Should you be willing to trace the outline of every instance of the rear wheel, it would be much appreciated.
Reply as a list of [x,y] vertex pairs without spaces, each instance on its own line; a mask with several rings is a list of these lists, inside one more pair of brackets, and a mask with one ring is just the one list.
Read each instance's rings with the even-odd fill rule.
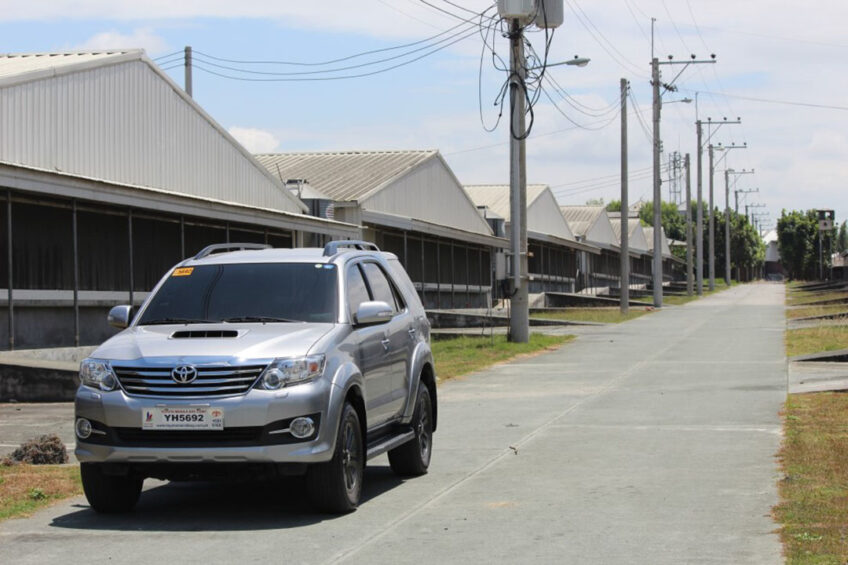
[[360,501],[363,481],[365,457],[364,444],[358,414],[351,404],[345,403],[342,413],[333,457],[329,462],[312,465],[307,474],[307,488],[313,504],[319,509],[326,512],[341,513],[353,511]]
[[80,468],[82,483],[85,495],[92,509],[100,513],[115,513],[128,512],[136,505],[142,489],[143,479],[129,475],[110,475],[104,473],[102,465],[95,463],[82,463]]
[[395,473],[402,476],[416,476],[426,474],[430,462],[432,449],[433,427],[432,401],[426,384],[420,382],[416,399],[416,405],[412,421],[412,426],[416,436],[412,440],[388,452],[390,466]]

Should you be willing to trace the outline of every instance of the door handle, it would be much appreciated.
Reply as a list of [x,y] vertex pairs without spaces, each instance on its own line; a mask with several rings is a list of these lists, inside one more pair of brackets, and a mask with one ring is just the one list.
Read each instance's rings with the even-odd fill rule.
[[410,338],[414,340],[416,335],[416,329],[414,328],[410,328],[408,331]]
[[383,346],[385,351],[389,351],[390,341],[389,339],[384,339],[380,341]]

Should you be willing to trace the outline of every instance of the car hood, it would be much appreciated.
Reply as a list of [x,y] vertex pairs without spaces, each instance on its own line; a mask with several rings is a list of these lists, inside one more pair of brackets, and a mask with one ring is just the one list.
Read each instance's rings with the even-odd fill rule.
[[[157,357],[173,358],[178,364],[183,359],[203,357],[209,358],[266,359],[306,355],[317,341],[333,328],[334,324],[300,323],[276,323],[256,324],[210,324],[135,326],[127,329],[109,339],[92,353],[90,357],[116,361]],[[222,331],[236,331],[237,337],[206,337],[205,332]],[[195,337],[173,337],[174,333],[190,331]]]

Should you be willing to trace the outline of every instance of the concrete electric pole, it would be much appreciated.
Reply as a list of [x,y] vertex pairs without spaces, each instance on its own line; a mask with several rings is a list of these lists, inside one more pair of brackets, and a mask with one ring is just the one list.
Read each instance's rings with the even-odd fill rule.
[[628,190],[628,149],[627,126],[627,106],[626,102],[629,85],[625,78],[620,78],[621,115],[621,219],[621,232],[620,269],[621,273],[620,304],[620,310],[622,314],[627,314],[629,310],[629,295],[630,273],[629,250],[629,213]]
[[754,189],[738,189],[734,190],[735,202],[735,213],[739,214],[739,194],[759,193],[759,187]]
[[185,68],[184,73],[184,89],[189,97],[193,97],[192,90],[192,50],[191,46],[186,46],[184,49],[184,64]]
[[529,342],[529,293],[527,271],[526,184],[525,111],[525,98],[524,83],[526,76],[526,66],[524,54],[523,29],[519,20],[515,18],[509,23],[510,35],[510,106],[511,110],[510,131],[510,229],[513,275],[513,293],[511,297],[510,341],[520,343]]
[[[736,175],[753,174],[754,170],[749,171],[743,170],[738,172],[731,169],[725,169],[725,195],[726,199],[725,220],[725,279],[727,287],[731,286],[732,273],[731,272],[731,247],[730,243],[731,233],[730,226],[731,220],[730,216],[729,195],[729,176],[732,174]],[[728,148],[734,148],[733,145]],[[737,200],[737,209],[738,207],[738,198]]]
[[691,165],[689,153],[686,153],[684,163],[686,179],[686,199],[685,203],[686,207],[686,235],[687,247],[686,251],[687,271],[687,296],[693,296],[693,240],[692,219],[691,196]]

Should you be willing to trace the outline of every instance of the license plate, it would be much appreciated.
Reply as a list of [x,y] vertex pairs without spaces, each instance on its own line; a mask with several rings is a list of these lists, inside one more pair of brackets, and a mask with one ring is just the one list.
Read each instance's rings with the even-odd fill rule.
[[142,413],[142,429],[147,430],[223,430],[224,424],[224,414],[222,409],[214,407],[181,406],[179,407],[155,407],[145,408]]

